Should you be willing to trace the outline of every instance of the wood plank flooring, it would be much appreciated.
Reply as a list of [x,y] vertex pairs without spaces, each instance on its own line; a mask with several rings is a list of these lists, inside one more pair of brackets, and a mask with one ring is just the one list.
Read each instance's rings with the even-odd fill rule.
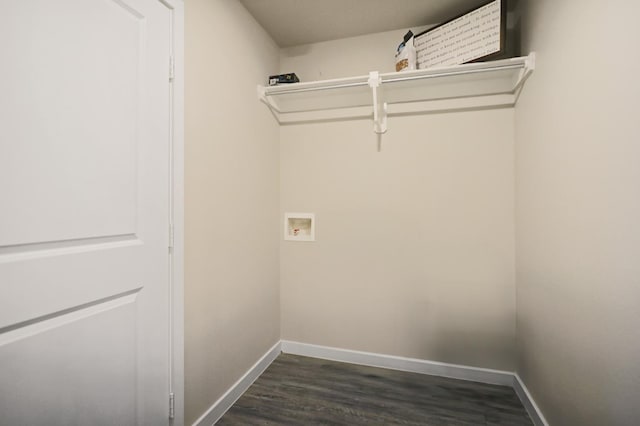
[[453,425],[457,426],[476,425],[533,425],[525,410],[514,391],[509,387],[483,384],[459,380],[343,363],[286,354],[281,354],[221,419],[216,425]]

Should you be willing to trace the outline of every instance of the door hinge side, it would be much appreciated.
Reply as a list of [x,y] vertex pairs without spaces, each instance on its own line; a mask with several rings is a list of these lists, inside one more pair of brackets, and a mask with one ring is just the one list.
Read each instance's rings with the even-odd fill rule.
[[174,419],[175,417],[175,397],[174,393],[170,393],[169,396],[169,419]]
[[170,56],[169,61],[169,82],[173,82],[175,77],[175,60],[173,56]]
[[173,249],[174,247],[174,227],[171,223],[171,225],[169,225],[169,236],[168,247],[169,249]]

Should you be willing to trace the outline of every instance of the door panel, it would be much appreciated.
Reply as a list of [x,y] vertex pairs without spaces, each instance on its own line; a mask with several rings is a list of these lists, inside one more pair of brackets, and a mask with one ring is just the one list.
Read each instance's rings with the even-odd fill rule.
[[36,243],[94,237],[133,234],[135,226],[135,193],[137,138],[139,123],[141,56],[146,53],[141,38],[145,36],[143,19],[129,8],[109,0],[51,2],[30,0],[27,5],[11,4],[3,9],[2,39],[12,41],[3,61],[13,64],[5,72],[3,94],[13,102],[2,115],[12,118],[2,125],[11,137],[12,149],[0,158],[0,182],[14,181],[20,184],[3,194],[6,208],[0,209],[0,245]]
[[169,362],[169,241],[170,87],[168,71],[171,48],[171,10],[158,0],[8,0],[1,2],[0,33],[3,64],[0,70],[0,124],[3,131],[0,141],[0,361],[0,423],[32,425],[99,425],[168,424]]
[[81,425],[123,425],[134,424],[135,414],[135,331],[130,325],[135,319],[134,295],[113,305],[102,304],[97,313],[95,308],[88,312],[79,312],[81,319],[72,314],[44,324],[40,322],[0,336],[0,342],[4,344],[0,354],[0,383],[10,388],[11,392],[3,393],[2,419],[1,424],[12,425],[76,424]]
[[131,261],[139,256],[144,243],[137,239],[127,241],[88,245],[83,247],[73,246],[66,249],[77,249],[79,253],[67,254],[61,249],[23,252],[22,256],[9,253],[0,256],[0,270],[2,278],[2,293],[12,295],[12,300],[3,302],[0,312],[0,329],[35,318],[63,311],[72,306],[78,306],[139,288],[144,279],[142,265]]

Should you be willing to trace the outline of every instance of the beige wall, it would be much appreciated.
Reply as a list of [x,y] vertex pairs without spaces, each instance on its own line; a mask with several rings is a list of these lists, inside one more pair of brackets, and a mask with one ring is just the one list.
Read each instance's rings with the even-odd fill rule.
[[279,339],[279,286],[278,243],[279,239],[278,188],[279,165],[278,126],[269,112],[256,98],[256,85],[264,82],[269,74],[278,71],[278,48],[236,0],[187,0],[185,5],[186,21],[186,250],[185,329],[186,424],[190,424],[207,409]]
[[517,163],[517,328],[519,355],[519,372],[552,425],[633,425],[640,419],[640,209],[640,83],[640,49],[639,2],[622,0],[605,2],[562,1],[528,1],[526,46],[538,53],[537,69],[527,84],[517,108]]
[[[391,118],[379,153],[370,120],[281,126],[281,211],[315,212],[317,220],[317,242],[310,243],[281,241],[282,339],[388,354],[508,370],[513,370],[515,337],[514,234],[513,109],[492,110]],[[306,57],[291,57],[291,48],[281,54],[281,71],[298,71],[303,79],[361,74],[374,70],[389,71],[393,64],[393,51],[404,30],[298,48],[298,52],[307,51]],[[342,67],[352,49],[358,59]],[[378,43],[386,40],[387,50],[381,53]]]
[[[395,60],[394,55],[397,47],[407,30],[402,29],[391,31],[331,41],[284,48],[280,51],[281,72],[295,72],[303,82],[352,76],[365,75],[372,71],[378,71],[382,73],[395,71]],[[421,27],[412,29],[416,33],[427,27]]]
[[[518,371],[552,424],[632,424],[640,415],[640,338],[639,227],[634,225],[640,213],[639,85],[632,79],[640,74],[639,31],[634,21],[640,7],[633,2],[529,1],[525,14],[525,49],[538,51],[538,66],[515,111],[504,109],[391,118],[379,153],[369,120],[277,126],[265,107],[255,100],[255,86],[273,71],[295,72],[305,81],[393,70],[393,52],[404,30],[279,50],[235,0],[188,0],[186,4],[186,408],[188,425],[226,391],[279,337],[316,344],[508,370],[515,369],[516,298],[514,282],[514,240],[516,236]],[[317,242],[311,243],[280,242],[282,215],[286,210],[317,213]],[[514,226],[514,174],[516,190]]]

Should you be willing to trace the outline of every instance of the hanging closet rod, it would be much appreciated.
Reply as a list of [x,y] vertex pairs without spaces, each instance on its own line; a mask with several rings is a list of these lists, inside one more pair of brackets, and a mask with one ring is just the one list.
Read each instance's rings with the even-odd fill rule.
[[386,79],[383,78],[382,82],[385,83],[398,82],[418,80],[423,79],[443,77],[461,75],[481,73],[487,72],[491,72],[497,70],[503,70],[523,68],[526,66],[523,64],[516,64],[514,65],[508,65],[496,66],[489,68],[482,68],[478,69],[464,70],[444,72],[436,74],[432,74],[402,77]]
[[[394,77],[386,79],[384,75],[381,75],[383,84],[387,83],[409,81],[442,77],[462,75],[490,72],[498,70],[505,70],[523,68],[527,68],[525,63],[511,64],[483,67],[465,70],[445,71],[438,73],[418,75],[411,75],[400,77]],[[338,83],[329,85],[314,87],[289,87],[271,93],[267,91],[263,94],[267,96],[275,96],[315,91],[320,91],[344,88],[368,86],[368,80],[349,83]]]
[[265,95],[268,96],[274,96],[290,94],[305,92],[314,91],[320,91],[324,90],[345,88],[354,87],[368,86],[368,81],[366,80],[361,82],[347,83],[329,85],[325,86],[311,87],[286,88],[286,90],[276,92],[272,93],[266,92]]

